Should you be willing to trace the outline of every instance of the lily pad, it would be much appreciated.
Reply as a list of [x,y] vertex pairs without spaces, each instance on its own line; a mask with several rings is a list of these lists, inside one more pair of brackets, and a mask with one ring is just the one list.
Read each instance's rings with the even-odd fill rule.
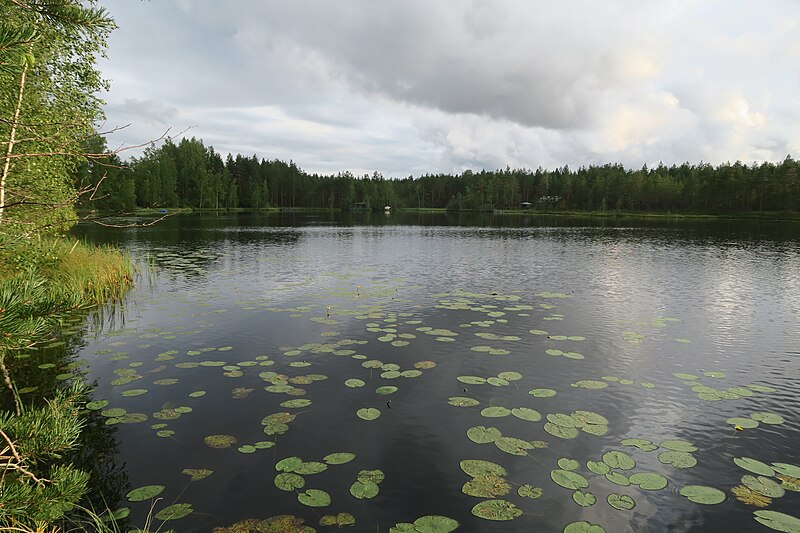
[[198,481],[203,479],[209,476],[213,473],[213,470],[207,469],[184,469],[181,473],[191,476],[190,481]]
[[302,475],[311,475],[319,473],[327,470],[328,466],[327,464],[315,461],[309,462],[304,462],[299,466],[292,471],[296,473]]
[[514,519],[522,515],[523,511],[515,506],[514,504],[505,500],[495,499],[493,500],[487,500],[479,503],[474,506],[471,511],[473,515],[483,519],[497,521],[506,521]]
[[742,483],[748,488],[765,496],[773,498],[777,498],[781,497],[785,494],[785,490],[776,482],[769,478],[761,476],[756,477],[749,475],[742,476]]
[[752,414],[751,413],[751,418],[760,422],[767,424],[771,424],[775,425],[780,424],[784,424],[785,420],[782,416],[774,413],[762,412],[757,412]]
[[517,492],[519,496],[532,499],[537,499],[542,496],[543,492],[541,488],[533,486],[529,484],[523,484],[518,488]]
[[800,519],[793,516],[775,511],[767,510],[759,510],[754,512],[755,520],[764,525],[774,530],[786,533],[800,533]]
[[506,495],[510,490],[510,484],[504,478],[491,474],[486,474],[472,479],[466,482],[462,487],[462,492],[467,495],[482,498],[493,498]]
[[331,500],[330,495],[325,491],[317,489],[307,489],[305,492],[298,494],[298,501],[302,504],[311,507],[325,507],[331,504]]
[[500,465],[485,460],[467,459],[460,462],[461,469],[468,475],[475,477],[481,476],[489,474],[501,477],[507,475],[506,469]]
[[324,456],[323,461],[329,465],[338,465],[347,463],[353,460],[356,456],[355,454],[348,452],[337,452]]
[[604,476],[609,481],[617,485],[622,486],[629,486],[631,483],[628,477],[623,474],[615,471],[611,471]]
[[129,501],[134,502],[147,500],[161,494],[165,488],[163,485],[147,485],[130,491],[126,495],[126,499]]
[[513,455],[522,456],[527,455],[527,450],[534,448],[533,444],[527,441],[512,437],[502,436],[495,439],[494,443],[498,449],[505,452]]
[[588,480],[578,473],[565,470],[560,470],[559,469],[551,471],[550,478],[557,484],[565,488],[573,490],[588,488],[589,484]]
[[529,394],[535,397],[540,397],[542,398],[547,397],[551,397],[556,395],[556,391],[552,389],[546,388],[539,388],[535,389],[529,390]]
[[536,410],[524,407],[519,407],[511,409],[511,414],[517,418],[528,421],[537,422],[542,419],[542,415]]
[[625,446],[631,446],[636,447],[646,452],[652,451],[658,448],[659,446],[648,440],[644,439],[632,438],[627,438],[629,439],[624,439],[619,443]]
[[618,510],[629,510],[635,508],[635,502],[630,496],[614,493],[610,493],[607,498],[607,501],[610,506]]
[[481,415],[485,417],[493,417],[491,418],[499,417],[503,417],[507,416],[511,414],[511,410],[505,407],[499,406],[495,406],[491,407],[488,407],[481,410]]
[[475,406],[480,404],[479,401],[472,398],[456,396],[448,398],[448,403],[451,405],[461,407],[470,407]]
[[350,488],[350,493],[355,497],[359,499],[367,499],[375,497],[379,491],[379,487],[375,482],[369,481],[364,482],[360,481],[355,481]]
[[689,442],[681,439],[668,439],[670,440],[665,440],[660,443],[660,446],[669,450],[683,452],[694,452],[699,449]]
[[377,394],[386,395],[392,394],[398,390],[398,387],[394,386],[380,386],[382,387],[378,387],[375,391]]
[[603,381],[591,380],[580,380],[572,384],[573,387],[577,387],[582,388],[598,390],[608,387],[608,383]]
[[486,383],[486,379],[481,377],[475,376],[457,376],[457,380],[463,383],[468,384],[477,385]]
[[218,449],[228,448],[234,444],[237,443],[237,439],[230,435],[218,434],[216,435],[212,435],[205,437],[204,441],[207,446],[214,448],[220,448]]
[[573,439],[577,437],[579,433],[579,430],[573,427],[565,427],[554,424],[550,422],[546,422],[544,426],[545,431],[549,433],[554,436],[564,439]]
[[610,472],[610,467],[605,463],[601,461],[595,461],[589,460],[591,461],[587,461],[587,468],[594,473],[600,475],[604,475]]
[[683,496],[695,503],[710,505],[719,504],[725,500],[725,493],[715,488],[701,485],[688,485],[681,488],[679,492]]
[[770,477],[775,475],[775,470],[768,465],[760,461],[747,457],[737,457],[733,459],[737,465],[746,470],[757,474]]
[[238,451],[241,453],[245,454],[249,454],[254,453],[257,449],[255,446],[251,445],[244,445],[240,447],[239,446]]
[[362,419],[367,421],[371,421],[376,419],[381,416],[381,412],[377,409],[373,408],[360,408],[356,413],[358,417]]
[[800,478],[800,466],[784,463],[773,463],[772,468],[777,472],[784,475],[796,478]]
[[573,459],[567,458],[560,458],[557,462],[560,469],[570,471],[576,470],[580,466],[579,462]]
[[617,468],[623,470],[628,470],[633,469],[636,465],[635,460],[630,456],[624,452],[618,451],[609,451],[603,455],[603,462],[612,468]]
[[656,473],[642,472],[632,474],[629,479],[631,484],[639,486],[640,489],[645,490],[660,490],[666,487],[668,484],[667,478],[660,474]]
[[278,471],[289,472],[293,472],[303,464],[303,462],[301,458],[294,456],[282,459],[275,464],[275,469]]
[[580,521],[578,522],[573,522],[569,524],[564,528],[563,533],[606,533],[606,530],[602,526],[584,521]]
[[183,518],[187,516],[193,512],[191,504],[185,503],[177,503],[169,506],[163,509],[155,515],[156,519],[165,521],[170,520],[175,520]]
[[415,528],[414,531],[418,533],[450,533],[460,526],[459,522],[451,518],[439,515],[426,515],[415,520],[414,524]]
[[340,513],[336,515],[327,515],[323,516],[320,520],[320,526],[336,526],[341,527],[354,525],[356,521],[355,517],[348,513]]
[[690,453],[679,451],[669,451],[658,454],[658,460],[665,464],[669,464],[677,468],[691,468],[697,464],[697,460]]
[[109,400],[97,400],[93,401],[87,403],[85,407],[89,410],[96,410],[94,411],[100,410],[109,405]]
[[738,426],[744,429],[753,429],[759,426],[759,422],[750,418],[733,417],[727,419],[726,423],[731,425]]
[[491,442],[502,436],[501,431],[494,427],[475,426],[467,430],[467,435],[469,439],[478,444],[483,444]]
[[122,396],[127,397],[134,397],[142,395],[147,393],[149,391],[146,389],[131,389],[121,393]]
[[359,388],[365,386],[365,382],[363,380],[355,378],[350,378],[352,379],[349,379],[344,382],[347,387],[354,388]]
[[583,507],[590,507],[596,503],[596,499],[595,495],[590,492],[584,492],[579,490],[574,492],[573,491],[572,499],[579,505]]
[[294,473],[280,473],[275,476],[274,483],[277,488],[284,491],[291,492],[297,489],[303,488],[305,484],[305,481],[303,477]]

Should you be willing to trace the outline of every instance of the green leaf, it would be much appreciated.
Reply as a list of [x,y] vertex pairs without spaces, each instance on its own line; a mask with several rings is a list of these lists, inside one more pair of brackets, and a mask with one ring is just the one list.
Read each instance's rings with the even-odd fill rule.
[[493,427],[475,426],[467,430],[467,435],[469,439],[478,444],[483,444],[491,442],[498,438],[502,435],[498,429]]
[[348,452],[335,452],[337,453],[332,453],[324,457],[323,461],[329,465],[339,465],[347,463],[353,460],[356,456],[355,454]]
[[579,430],[573,427],[565,427],[554,424],[550,422],[546,422],[544,426],[545,431],[549,433],[554,436],[564,439],[573,439],[577,437],[579,433]]
[[527,441],[521,439],[510,437],[502,436],[495,439],[494,443],[498,449],[505,452],[513,455],[522,456],[527,455],[527,450],[534,448],[534,445]]
[[308,489],[304,492],[298,494],[298,501],[302,504],[311,507],[325,507],[331,504],[331,500],[330,495],[325,491],[317,489]]
[[375,483],[371,481],[361,482],[363,481],[356,481],[350,486],[350,494],[359,499],[366,499],[375,497],[379,491],[379,486]]
[[560,458],[557,462],[558,466],[563,470],[567,470],[569,471],[576,470],[580,466],[579,462],[573,459],[567,458]]
[[362,419],[367,421],[371,421],[376,419],[381,416],[381,412],[375,408],[360,408],[356,413],[358,417]]
[[635,507],[635,501],[631,497],[627,495],[623,495],[615,493],[610,493],[607,498],[607,501],[610,506],[618,510],[629,510]]
[[770,477],[775,475],[775,470],[771,467],[764,463],[748,457],[738,457],[733,459],[737,465],[746,470],[761,475]]
[[350,378],[352,379],[349,379],[344,382],[347,387],[353,388],[357,388],[364,387],[366,383],[363,380],[355,378]]
[[688,485],[681,488],[679,493],[690,501],[701,504],[712,505],[722,503],[725,499],[725,493],[715,488],[701,485]]
[[793,516],[775,511],[765,510],[759,510],[754,512],[755,520],[764,525],[774,530],[786,533],[800,533],[800,519]]
[[170,520],[175,520],[183,518],[193,512],[191,504],[185,503],[177,503],[169,506],[163,509],[155,515],[156,519],[165,521]]
[[596,503],[596,497],[591,492],[575,491],[572,496],[573,500],[579,505],[583,507],[590,507]]
[[479,503],[474,506],[471,511],[473,515],[483,519],[497,521],[506,521],[514,519],[522,515],[523,511],[510,502],[503,500],[496,499],[494,500],[487,500]]
[[382,387],[378,387],[375,391],[377,394],[386,395],[391,394],[397,391],[399,387],[393,386],[380,386]]
[[518,488],[517,492],[520,497],[524,497],[532,499],[537,499],[543,495],[543,489],[533,486],[529,484],[523,484]]
[[751,413],[751,418],[760,422],[767,424],[771,424],[775,425],[780,424],[784,424],[785,420],[782,416],[774,413],[762,412],[757,412],[752,414]]
[[623,470],[628,470],[633,469],[636,465],[635,460],[629,455],[624,452],[618,451],[609,451],[603,455],[603,462],[612,468],[617,468]]
[[201,480],[209,476],[213,473],[213,470],[207,469],[184,469],[181,473],[191,476],[191,481],[196,481]]
[[503,417],[507,416],[511,414],[511,410],[505,407],[499,406],[494,406],[492,407],[488,407],[481,410],[481,416],[488,417]]
[[146,500],[154,497],[162,493],[165,487],[161,485],[149,485],[147,486],[143,486],[128,492],[126,496],[127,500],[133,502]]
[[303,464],[302,459],[296,456],[292,456],[283,459],[274,465],[277,471],[289,472],[293,472]]
[[519,407],[511,409],[511,414],[517,418],[533,422],[537,422],[542,420],[542,415],[536,410],[524,407]]
[[449,533],[455,530],[460,526],[459,522],[448,517],[437,515],[428,515],[418,518],[414,523],[416,533]]
[[547,397],[551,397],[556,395],[556,391],[552,389],[544,388],[539,388],[535,389],[529,390],[529,394],[535,397],[543,398]]
[[759,422],[750,418],[733,417],[726,420],[726,423],[731,425],[738,426],[744,429],[753,429],[759,426]]
[[771,498],[777,498],[781,497],[785,494],[785,490],[776,482],[769,478],[761,476],[756,477],[748,475],[742,476],[742,483],[748,488],[755,492]]
[[605,478],[615,484],[621,486],[629,486],[630,482],[629,478],[623,474],[615,471],[611,471],[605,475]]
[[486,474],[472,479],[466,482],[462,487],[462,492],[466,495],[483,498],[492,498],[506,495],[510,490],[510,486],[504,478],[491,474]]
[[221,434],[212,435],[205,437],[204,441],[209,447],[221,449],[228,448],[237,443],[237,439],[233,436]]
[[610,472],[610,467],[605,463],[601,461],[600,462],[591,460],[587,462],[587,468],[596,474],[600,475],[604,475]]
[[665,448],[669,450],[681,452],[694,452],[698,450],[694,445],[687,441],[680,439],[671,439],[660,442],[661,447]]
[[295,490],[304,487],[305,481],[302,476],[292,473],[280,473],[275,476],[274,483],[277,488],[284,491],[291,492]]
[[461,469],[468,475],[473,477],[477,477],[489,474],[494,475],[499,477],[506,476],[507,472],[505,468],[498,464],[483,460],[467,459],[460,462]]
[[625,446],[631,446],[636,447],[646,452],[652,451],[658,448],[659,446],[648,440],[644,439],[632,438],[627,438],[629,439],[624,439],[619,443]]
[[606,533],[606,530],[602,526],[584,521],[580,521],[578,522],[573,522],[567,525],[564,529],[564,533]]
[[588,480],[578,473],[564,470],[557,470],[559,469],[551,471],[550,478],[557,484],[565,488],[573,490],[588,488],[589,484]]
[[448,403],[451,405],[461,407],[470,407],[474,406],[479,405],[480,402],[472,398],[455,396],[448,399]]
[[783,463],[773,463],[772,466],[774,470],[781,474],[792,477],[796,478],[800,478],[800,467],[791,464]]
[[298,467],[294,469],[294,472],[301,475],[311,475],[319,473],[328,469],[328,465],[320,462],[313,461],[311,462],[304,462]]
[[630,476],[630,483],[639,486],[640,489],[645,490],[659,490],[665,488],[668,484],[667,478],[662,475],[657,473],[639,472]]
[[665,464],[669,464],[677,468],[690,468],[696,465],[697,463],[696,459],[690,453],[679,451],[669,451],[658,454],[658,460]]

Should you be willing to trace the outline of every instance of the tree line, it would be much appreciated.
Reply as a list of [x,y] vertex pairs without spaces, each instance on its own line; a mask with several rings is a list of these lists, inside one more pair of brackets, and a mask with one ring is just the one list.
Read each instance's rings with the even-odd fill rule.
[[[126,161],[87,161],[75,173],[75,183],[96,183],[103,174],[106,178],[89,206],[101,210],[128,210],[139,207],[244,208],[278,207],[283,208],[369,209],[398,208],[440,208],[487,211],[526,208],[545,210],[590,211],[675,212],[718,214],[756,212],[800,211],[800,163],[789,157],[778,163],[766,162],[747,165],[739,161],[715,166],[706,163],[648,167],[629,169],[619,164],[593,165],[577,168],[531,169],[467,170],[460,174],[429,174],[399,179],[389,179],[376,172],[371,175],[355,176],[349,172],[326,175],[306,173],[294,163],[240,155],[224,157],[197,138],[184,138],[177,143],[169,142],[146,149],[142,156]],[[106,147],[99,136],[90,148],[96,154]]]

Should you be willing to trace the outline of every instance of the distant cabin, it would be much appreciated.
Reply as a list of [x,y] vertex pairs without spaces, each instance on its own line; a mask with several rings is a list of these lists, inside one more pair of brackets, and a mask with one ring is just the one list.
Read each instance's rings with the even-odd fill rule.
[[523,209],[529,209],[532,205],[532,203],[525,201],[527,202],[521,202],[520,204],[520,208]]

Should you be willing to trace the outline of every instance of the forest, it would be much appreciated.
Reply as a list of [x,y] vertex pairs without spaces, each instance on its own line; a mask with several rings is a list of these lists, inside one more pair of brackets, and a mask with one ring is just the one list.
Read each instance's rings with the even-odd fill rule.
[[[648,167],[629,169],[617,164],[576,168],[536,169],[467,170],[460,174],[429,174],[389,180],[377,172],[370,175],[356,176],[349,172],[325,175],[307,173],[294,162],[240,155],[224,157],[212,147],[195,138],[183,138],[176,144],[169,140],[160,146],[151,146],[140,156],[124,162],[113,156],[108,160],[91,160],[80,165],[74,176],[75,186],[92,186],[105,176],[93,201],[82,206],[104,211],[127,211],[137,207],[244,208],[266,208],[383,209],[386,205],[396,208],[440,208],[483,211],[517,209],[526,201],[532,209],[542,210],[728,214],[740,213],[800,211],[800,163],[789,156],[780,163],[745,164],[739,161],[715,166],[706,163]],[[105,149],[105,141],[98,135],[86,149],[97,154]]]

